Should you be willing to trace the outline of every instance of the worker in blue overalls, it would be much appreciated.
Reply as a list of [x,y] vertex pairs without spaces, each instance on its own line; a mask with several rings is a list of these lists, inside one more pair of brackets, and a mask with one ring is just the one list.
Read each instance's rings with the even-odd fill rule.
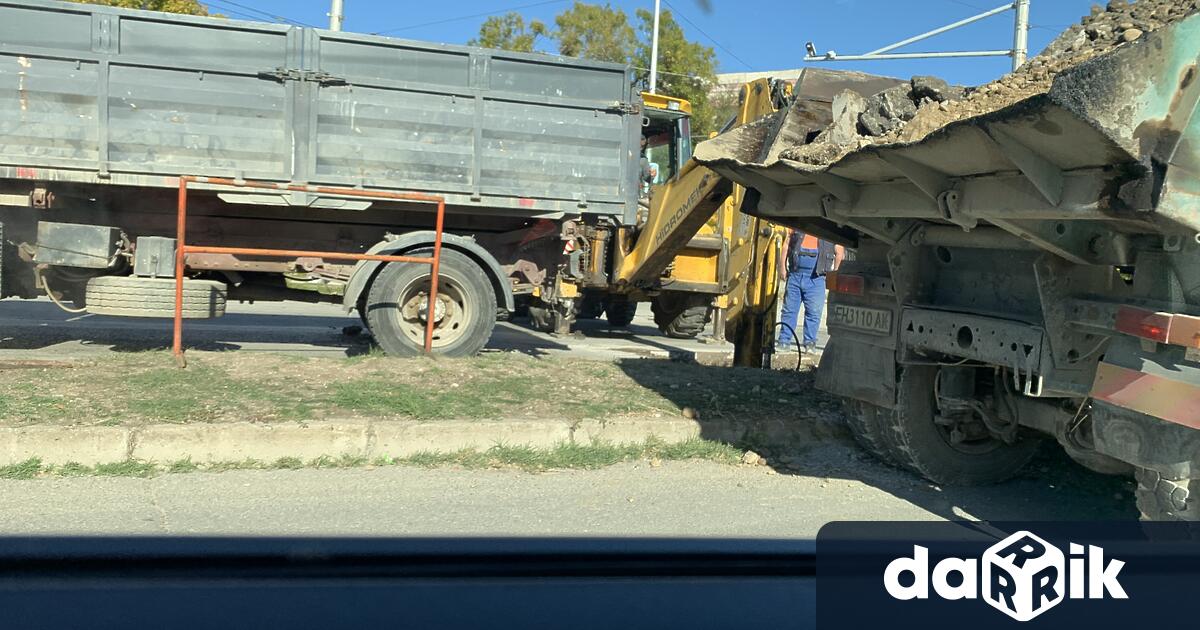
[[785,246],[786,255],[784,268],[785,289],[781,317],[779,347],[784,350],[794,343],[801,305],[804,311],[804,319],[801,351],[810,352],[815,348],[820,322],[826,299],[826,274],[837,269],[844,256],[844,247],[795,230],[790,230]]

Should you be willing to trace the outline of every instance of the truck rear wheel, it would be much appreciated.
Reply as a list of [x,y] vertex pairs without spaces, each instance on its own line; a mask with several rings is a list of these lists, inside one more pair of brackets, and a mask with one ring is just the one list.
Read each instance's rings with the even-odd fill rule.
[[708,296],[696,294],[681,294],[668,292],[656,296],[651,305],[656,325],[668,337],[684,339],[693,338],[702,333],[711,319],[712,309]]
[[935,422],[935,379],[939,368],[932,366],[907,366],[902,369],[898,385],[898,402],[895,409],[880,408],[864,403],[859,403],[864,411],[877,414],[873,426],[865,413],[860,419],[863,434],[869,437],[867,450],[882,449],[898,465],[941,485],[956,486],[996,483],[1012,477],[1033,457],[1039,442],[1023,437],[1011,445],[993,437],[955,442],[950,439],[949,431]]
[[[437,301],[433,311],[435,325],[432,346],[434,354],[450,357],[466,357],[478,353],[490,338],[496,321],[496,299],[491,283],[483,270],[467,256],[454,250],[443,249],[441,255]],[[425,264],[389,263],[379,273],[371,284],[366,305],[366,320],[376,342],[386,353],[398,356],[416,356],[423,352],[427,318],[429,313],[430,268]],[[412,253],[418,256],[432,255],[428,249]]]
[[887,432],[891,428],[883,422],[889,411],[876,406],[859,401],[849,401],[847,405],[847,423],[852,434],[862,448],[878,459],[890,465],[897,466],[898,462],[890,450],[887,441]]
[[[90,279],[86,284],[85,301],[87,311],[92,314],[113,316],[173,318],[175,311],[175,279],[125,276],[101,276]],[[197,319],[221,317],[225,312],[227,295],[226,285],[220,282],[184,278],[183,283],[182,318]]]
[[1148,521],[1184,521],[1195,522],[1200,521],[1200,479],[1171,480],[1152,469],[1139,468],[1135,471],[1138,484],[1136,492],[1136,502],[1142,519]]

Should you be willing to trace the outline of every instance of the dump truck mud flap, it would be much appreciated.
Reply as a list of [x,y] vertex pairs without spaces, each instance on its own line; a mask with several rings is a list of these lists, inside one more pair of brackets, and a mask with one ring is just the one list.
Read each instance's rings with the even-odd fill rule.
[[894,350],[864,343],[842,336],[835,336],[830,340],[822,355],[816,377],[817,388],[832,394],[866,402],[885,408],[894,408],[896,404],[896,358]]

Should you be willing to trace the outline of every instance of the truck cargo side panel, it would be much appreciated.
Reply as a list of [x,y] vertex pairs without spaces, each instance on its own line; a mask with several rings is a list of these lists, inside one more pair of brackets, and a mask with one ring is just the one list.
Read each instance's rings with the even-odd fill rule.
[[474,106],[470,101],[445,95],[408,92],[366,87],[325,87],[320,90],[318,109],[315,180],[322,183],[341,184],[385,185],[389,182],[405,181],[418,188],[448,190],[466,193],[472,191],[474,154],[473,145]]
[[287,178],[291,160],[285,111],[285,86],[251,76],[228,74],[200,74],[186,69],[143,68],[113,65],[110,69],[108,135],[109,169],[169,174],[198,172],[267,179]]
[[483,134],[481,184],[484,191],[502,195],[521,195],[522,190],[543,190],[548,196],[565,199],[579,198],[584,201],[620,201],[623,165],[620,156],[623,123],[621,115],[599,113],[531,104],[488,101],[485,107]]
[[6,53],[0,55],[0,110],[7,113],[0,117],[0,155],[12,156],[22,164],[34,163],[57,166],[95,168],[100,154],[96,96],[98,88],[100,65],[94,62],[76,63],[72,61]]
[[636,136],[628,132],[641,120],[625,67],[620,65],[271,24],[168,14],[44,0],[0,1],[0,170],[27,179],[160,187],[173,185],[169,177],[181,174],[418,191],[445,195],[449,204],[506,214],[597,213],[632,220],[636,206]]

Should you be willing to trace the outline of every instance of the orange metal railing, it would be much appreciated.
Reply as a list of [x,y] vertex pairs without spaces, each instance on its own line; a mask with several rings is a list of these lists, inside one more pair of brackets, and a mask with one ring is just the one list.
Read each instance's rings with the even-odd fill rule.
[[[270,257],[316,257],[339,260],[364,260],[388,262],[407,262],[431,265],[431,282],[428,302],[424,349],[426,353],[431,353],[434,331],[437,294],[445,210],[445,199],[440,196],[417,193],[378,191],[347,188],[302,185],[208,177],[182,176],[179,180],[177,216],[177,235],[175,269],[175,300],[173,354],[181,367],[186,365],[182,347],[183,280],[186,255],[190,253],[225,254],[237,254]],[[248,248],[189,245],[185,240],[189,182],[234,187],[307,192],[343,196],[436,203],[437,207],[433,255],[428,257],[346,253],[317,251]]]

